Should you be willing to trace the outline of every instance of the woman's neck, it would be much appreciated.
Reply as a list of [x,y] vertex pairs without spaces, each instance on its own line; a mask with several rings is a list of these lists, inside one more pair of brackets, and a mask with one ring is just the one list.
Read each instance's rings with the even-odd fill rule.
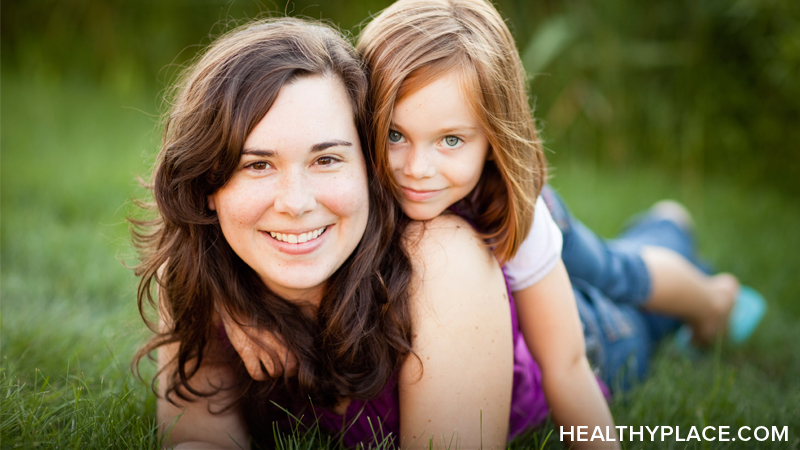
[[310,317],[315,316],[316,312],[320,305],[324,292],[324,284],[304,289],[297,289],[287,288],[283,286],[275,286],[265,282],[268,288],[276,294],[287,301],[297,306],[306,315]]

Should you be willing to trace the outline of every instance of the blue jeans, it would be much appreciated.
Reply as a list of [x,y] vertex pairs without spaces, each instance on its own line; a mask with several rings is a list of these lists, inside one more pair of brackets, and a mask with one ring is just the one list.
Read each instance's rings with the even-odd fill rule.
[[563,201],[549,186],[544,186],[542,196],[553,218],[563,233],[562,258],[572,283],[583,328],[588,358],[604,382],[614,390],[624,390],[645,377],[649,361],[658,342],[681,324],[676,319],[643,311],[640,307],[650,294],[651,285],[649,273],[640,255],[643,246],[658,246],[672,249],[696,264],[694,239],[689,232],[671,221],[645,213],[636,216],[626,230],[613,240],[604,240],[571,215]]

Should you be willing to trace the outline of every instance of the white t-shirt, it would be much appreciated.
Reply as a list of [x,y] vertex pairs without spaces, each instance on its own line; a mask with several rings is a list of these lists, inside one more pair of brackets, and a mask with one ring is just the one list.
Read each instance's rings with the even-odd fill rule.
[[560,230],[554,221],[543,199],[540,195],[535,203],[534,221],[529,233],[512,259],[505,264],[504,269],[511,291],[517,291],[532,286],[549,274],[560,258],[562,248],[563,238]]

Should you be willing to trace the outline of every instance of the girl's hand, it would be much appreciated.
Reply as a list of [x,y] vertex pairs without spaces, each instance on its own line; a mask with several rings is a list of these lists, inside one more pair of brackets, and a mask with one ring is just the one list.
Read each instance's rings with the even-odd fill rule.
[[297,372],[297,359],[283,344],[281,339],[270,331],[259,329],[255,327],[246,327],[229,315],[225,308],[217,308],[229,341],[241,358],[248,372],[253,379],[259,381],[266,381],[268,377],[275,378],[283,375],[294,376]]

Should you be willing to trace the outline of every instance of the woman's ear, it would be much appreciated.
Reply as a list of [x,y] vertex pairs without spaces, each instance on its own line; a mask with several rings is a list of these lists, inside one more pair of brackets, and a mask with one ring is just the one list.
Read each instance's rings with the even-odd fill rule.
[[207,198],[207,205],[210,210],[215,211],[216,211],[216,206],[214,200],[214,196],[212,195],[208,195]]

